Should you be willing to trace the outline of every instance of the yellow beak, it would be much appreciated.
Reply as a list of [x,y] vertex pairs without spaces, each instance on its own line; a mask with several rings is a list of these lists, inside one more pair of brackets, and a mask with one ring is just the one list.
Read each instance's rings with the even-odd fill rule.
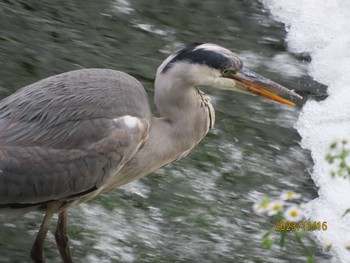
[[235,85],[240,89],[242,89],[242,92],[267,98],[274,101],[291,106],[297,106],[294,102],[283,98],[275,94],[281,94],[286,95],[292,98],[296,98],[302,101],[302,97],[293,91],[286,88],[274,82],[251,71],[245,68],[243,68],[240,72],[227,77],[234,79],[238,85]]

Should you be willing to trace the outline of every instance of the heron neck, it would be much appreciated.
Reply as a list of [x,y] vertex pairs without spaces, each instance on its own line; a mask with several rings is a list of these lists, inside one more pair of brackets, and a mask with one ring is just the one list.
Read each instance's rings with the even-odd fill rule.
[[157,86],[158,82],[156,80],[155,93],[155,103],[159,112],[164,119],[169,122],[172,127],[171,132],[172,135],[175,140],[189,144],[196,143],[202,139],[213,125],[215,113],[211,103],[210,98],[197,88],[193,86],[178,86],[172,82],[168,83],[161,87]]

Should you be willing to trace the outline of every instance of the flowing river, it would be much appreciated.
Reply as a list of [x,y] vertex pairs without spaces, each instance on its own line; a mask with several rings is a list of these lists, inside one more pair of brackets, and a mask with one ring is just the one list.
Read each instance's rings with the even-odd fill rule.
[[[257,216],[252,209],[253,204],[266,195],[275,198],[284,190],[291,190],[302,194],[302,202],[308,202],[318,197],[317,188],[310,174],[314,165],[307,142],[302,143],[307,149],[302,148],[300,144],[302,139],[295,127],[298,121],[298,127],[305,141],[304,129],[305,115],[298,120],[302,107],[289,107],[259,98],[218,90],[204,89],[211,97],[216,109],[216,126],[207,137],[186,157],[126,186],[103,195],[87,203],[69,210],[68,231],[75,262],[257,262],[306,262],[306,257],[294,241],[288,241],[283,252],[276,245],[270,250],[262,249],[261,238],[267,229],[276,226],[271,218]],[[286,37],[285,24],[276,21],[267,8],[273,8],[276,1],[264,1],[264,5],[256,0],[209,1],[185,1],[179,0],[171,2],[151,0],[51,1],[47,0],[21,1],[0,1],[0,97],[5,97],[21,87],[51,75],[79,68],[109,68],[125,71],[140,80],[148,92],[153,110],[153,81],[157,67],[173,51],[191,42],[214,42],[235,51],[249,68],[287,87],[312,100],[323,100],[326,94],[326,87],[314,81],[308,74],[310,57],[305,50],[293,54],[286,51],[290,41]],[[30,248],[42,219],[42,213],[29,213],[0,225],[0,262],[28,262]],[[62,262],[54,245],[53,226],[45,244],[45,254],[49,262]],[[331,255],[322,252],[320,245],[316,250],[316,262],[329,262]]]

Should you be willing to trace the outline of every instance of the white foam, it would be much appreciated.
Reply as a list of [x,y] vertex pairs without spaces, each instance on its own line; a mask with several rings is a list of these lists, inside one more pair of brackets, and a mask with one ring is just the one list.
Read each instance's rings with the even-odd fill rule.
[[123,14],[128,14],[128,15],[134,12],[135,11],[132,7],[130,2],[126,0],[114,0],[114,4],[113,2],[112,5],[114,8],[114,9]]
[[316,231],[315,234],[321,243],[332,243],[332,251],[335,262],[350,262],[350,252],[345,246],[350,243],[350,215],[342,217],[346,209],[350,208],[350,185],[349,180],[331,178],[330,173],[331,168],[324,158],[329,151],[329,147],[332,142],[345,139],[350,140],[350,1],[338,0],[292,0],[262,0],[263,4],[268,7],[276,18],[286,24],[288,32],[287,39],[289,49],[293,52],[308,52],[312,58],[309,68],[309,74],[316,80],[328,86],[329,97],[322,102],[308,101],[303,108],[296,126],[302,138],[302,146],[310,150],[315,164],[312,176],[315,183],[319,188],[319,197],[310,203],[312,220],[328,221],[328,231]]

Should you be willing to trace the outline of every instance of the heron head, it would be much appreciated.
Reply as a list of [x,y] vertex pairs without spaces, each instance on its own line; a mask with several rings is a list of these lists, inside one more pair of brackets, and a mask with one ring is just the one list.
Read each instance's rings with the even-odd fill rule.
[[294,103],[277,95],[278,94],[287,96],[291,98],[303,99],[302,97],[294,92],[286,88],[243,67],[243,63],[237,55],[229,50],[216,44],[204,43],[193,43],[178,51],[167,58],[158,69],[157,74],[158,79],[180,83],[184,86],[211,86],[219,89],[230,90],[247,94],[260,96],[288,105],[295,106]]

